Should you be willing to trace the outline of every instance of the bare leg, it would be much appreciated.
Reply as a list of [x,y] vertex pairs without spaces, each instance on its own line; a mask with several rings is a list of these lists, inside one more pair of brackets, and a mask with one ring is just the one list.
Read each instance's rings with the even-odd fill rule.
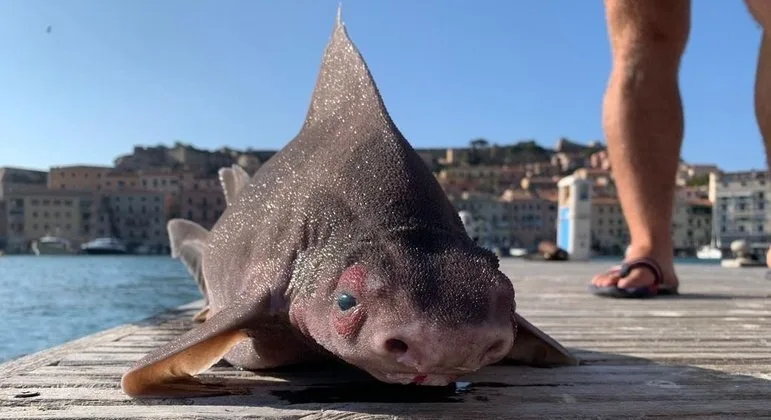
[[[765,148],[767,159],[767,164],[771,166],[771,39],[769,39],[771,27],[771,4],[766,0],[747,0],[746,2],[752,14],[758,23],[764,28],[760,48],[756,72],[755,95],[755,112],[760,131],[764,141]],[[771,268],[771,247],[767,254],[767,265]]]
[[[690,0],[605,0],[606,11],[613,61],[612,69],[605,96],[603,110],[603,124],[608,143],[608,151],[622,209],[629,228],[631,241],[626,260],[642,257],[652,258],[660,264],[665,285],[674,285],[678,283],[674,268],[671,229],[676,174],[683,134],[683,113],[678,81],[680,61],[686,45],[690,28]],[[651,285],[654,281],[653,272],[644,268],[636,268],[623,280],[617,273],[600,274],[591,281],[594,285],[626,287]]]

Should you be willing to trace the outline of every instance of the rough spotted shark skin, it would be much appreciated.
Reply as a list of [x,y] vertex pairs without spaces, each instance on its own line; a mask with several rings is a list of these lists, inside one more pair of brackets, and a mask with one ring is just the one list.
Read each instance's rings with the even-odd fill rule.
[[384,382],[445,385],[459,377],[505,359],[532,365],[573,365],[578,362],[564,348],[515,312],[514,290],[509,279],[498,269],[498,258],[469,239],[457,213],[431,173],[391,120],[369,71],[339,17],[324,56],[306,119],[298,135],[250,178],[238,166],[219,171],[228,206],[210,233],[189,221],[172,220],[168,225],[174,256],[180,257],[197,279],[209,307],[197,318],[203,321],[192,330],[145,356],[122,377],[122,389],[133,397],[202,396],[241,392],[226,382],[204,383],[195,376],[223,358],[236,367],[253,370],[331,358],[352,364]]

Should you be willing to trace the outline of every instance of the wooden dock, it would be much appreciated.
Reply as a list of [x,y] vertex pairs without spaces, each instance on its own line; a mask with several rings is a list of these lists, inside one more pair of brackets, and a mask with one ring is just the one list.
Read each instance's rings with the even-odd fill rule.
[[771,418],[771,280],[765,280],[765,269],[727,269],[714,266],[684,265],[679,267],[682,296],[642,301],[602,299],[588,295],[585,286],[593,274],[607,267],[598,263],[556,263],[503,260],[502,265],[515,284],[519,311],[578,355],[584,363],[577,367],[546,369],[496,365],[463,379],[471,384],[444,388],[383,385],[336,365],[303,370],[292,369],[260,375],[217,365],[205,375],[236,377],[253,384],[251,395],[175,400],[130,400],[119,390],[119,377],[133,361],[191,327],[190,318],[200,303],[193,303],[145,321],[112,329],[52,349],[0,365],[0,419],[55,418],[141,419],[328,418],[342,419],[365,418],[593,418],[699,418]]

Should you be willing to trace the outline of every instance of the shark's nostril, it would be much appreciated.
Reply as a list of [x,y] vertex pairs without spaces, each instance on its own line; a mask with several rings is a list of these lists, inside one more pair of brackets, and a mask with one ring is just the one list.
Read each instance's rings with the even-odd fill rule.
[[397,355],[401,355],[405,354],[408,350],[408,345],[404,341],[397,339],[388,339],[385,343],[385,347],[386,351],[392,354]]

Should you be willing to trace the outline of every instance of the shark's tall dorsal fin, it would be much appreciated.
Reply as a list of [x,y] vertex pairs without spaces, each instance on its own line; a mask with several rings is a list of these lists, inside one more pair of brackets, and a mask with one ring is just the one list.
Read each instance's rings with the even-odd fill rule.
[[385,119],[387,124],[392,124],[378,89],[368,67],[359,51],[349,37],[342,19],[341,5],[339,5],[336,20],[331,38],[325,50],[316,84],[313,92],[310,106],[304,126],[311,126],[317,124],[328,124],[333,120],[343,124],[350,124],[354,120],[365,115],[369,118],[379,116]]

